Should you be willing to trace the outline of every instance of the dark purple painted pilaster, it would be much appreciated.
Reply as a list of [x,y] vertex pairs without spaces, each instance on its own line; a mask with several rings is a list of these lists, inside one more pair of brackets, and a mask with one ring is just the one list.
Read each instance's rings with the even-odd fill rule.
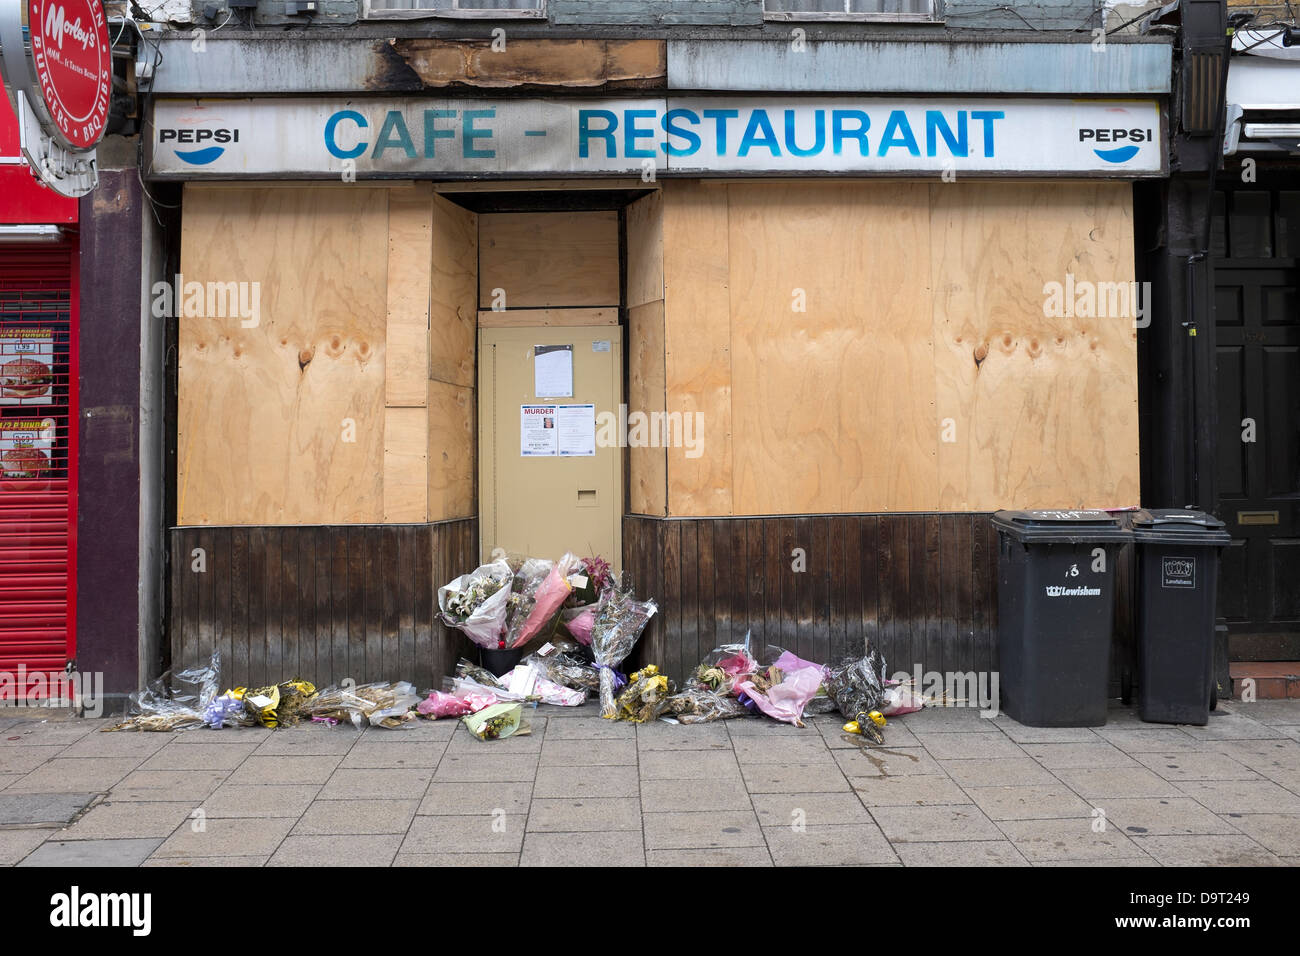
[[118,694],[137,690],[139,642],[139,532],[140,496],[139,423],[141,316],[142,195],[135,168],[101,171],[99,186],[80,202],[80,390],[77,636],[77,667],[81,673],[103,672],[105,693]]

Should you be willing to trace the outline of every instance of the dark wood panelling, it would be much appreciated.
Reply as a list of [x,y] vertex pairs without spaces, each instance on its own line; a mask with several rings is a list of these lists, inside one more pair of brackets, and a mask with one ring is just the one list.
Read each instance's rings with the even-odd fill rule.
[[[356,681],[410,680],[422,691],[439,685],[471,647],[459,632],[447,629],[435,619],[437,587],[477,565],[477,519],[466,519],[425,525],[310,527],[183,527],[170,530],[171,584],[170,646],[173,669],[206,662],[214,648],[222,652],[224,686],[255,686],[300,677],[323,687],[350,678]],[[205,548],[206,571],[193,571],[193,549]]]
[[[628,667],[655,663],[679,683],[715,645],[742,640],[749,629],[758,643],[778,645],[819,663],[862,652],[868,642],[881,651],[891,674],[900,671],[986,671],[996,666],[996,535],[986,514],[872,514],[752,518],[682,519],[624,516],[624,565],[637,585],[638,596],[654,598],[660,607]],[[803,549],[806,570],[795,571],[795,549]]]

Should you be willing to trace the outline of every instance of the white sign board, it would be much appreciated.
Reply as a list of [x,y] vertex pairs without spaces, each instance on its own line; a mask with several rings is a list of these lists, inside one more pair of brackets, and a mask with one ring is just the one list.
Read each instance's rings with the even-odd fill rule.
[[155,100],[148,169],[155,178],[186,179],[283,176],[329,178],[522,176],[532,174],[708,175],[712,174],[1079,175],[1130,178],[1163,175],[1166,131],[1159,102],[1051,99],[893,99],[854,97],[788,98],[727,96],[587,99],[271,98],[266,99]]

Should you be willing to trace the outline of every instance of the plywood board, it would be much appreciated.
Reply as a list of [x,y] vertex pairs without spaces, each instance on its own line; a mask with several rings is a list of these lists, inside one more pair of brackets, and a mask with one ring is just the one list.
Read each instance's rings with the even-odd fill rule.
[[678,516],[732,515],[732,424],[730,287],[728,248],[728,188],[695,181],[674,180],[663,183],[663,247],[667,410],[699,423],[702,445],[698,453],[685,447],[668,449],[668,512]]
[[385,412],[384,457],[383,481],[384,521],[410,523],[427,521],[429,429],[429,414],[426,407],[389,407]]
[[431,521],[476,515],[474,389],[431,380],[429,384],[428,475],[428,514]]
[[1046,283],[1075,283],[1129,283],[1134,277],[1131,186],[1125,183],[1032,183],[966,183],[933,185],[932,272],[934,291],[933,319],[937,376],[936,419],[951,419],[950,440],[938,443],[941,490],[936,506],[946,510],[993,510],[998,508],[1115,506],[1139,503],[1136,335],[1131,316],[1055,317],[1044,313]]
[[664,271],[663,256],[663,194],[657,191],[630,204],[625,213],[627,244],[627,306],[634,307],[663,298]]
[[245,329],[238,318],[183,315],[179,321],[177,521],[181,524],[330,524],[382,521],[388,228],[388,189],[354,186],[348,189],[282,189],[270,187],[185,191],[180,263],[187,282],[256,282],[261,304],[258,325]]
[[597,309],[518,309],[499,311],[479,311],[479,328],[593,326],[605,325],[614,326],[619,325],[619,314],[616,308]]
[[385,402],[389,406],[423,406],[426,400],[429,363],[429,324],[432,191],[426,187],[391,192],[389,200],[386,352],[388,359],[386,366]]
[[732,391],[733,498],[735,514],[770,514],[926,510],[937,498],[936,432],[933,426],[934,354],[926,321],[930,312],[928,187],[921,184],[860,182],[779,186],[728,185]]
[[[663,515],[666,511],[666,455],[658,430],[654,429],[653,445],[647,445],[643,439],[637,446],[634,442],[637,437],[633,415],[640,413],[648,421],[660,421],[665,408],[664,322],[664,302],[656,301],[629,309],[629,371],[628,392],[630,512],[638,514]],[[643,436],[650,439],[652,431],[647,423]]]
[[479,216],[479,307],[488,310],[504,295],[504,308],[619,306],[620,300],[618,217],[616,212],[492,213]]
[[432,234],[431,299],[429,320],[430,356],[428,374],[430,379],[468,387],[474,386],[476,329],[476,297],[478,262],[478,215],[437,195],[432,199]]

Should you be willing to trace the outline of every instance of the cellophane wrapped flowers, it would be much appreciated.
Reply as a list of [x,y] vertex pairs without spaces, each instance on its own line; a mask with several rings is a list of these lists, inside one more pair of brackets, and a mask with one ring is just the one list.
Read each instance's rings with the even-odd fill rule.
[[478,568],[470,574],[462,575],[438,590],[440,616],[447,625],[461,630],[478,646],[491,649],[502,647],[514,575],[506,561],[497,561]]
[[626,659],[651,618],[658,611],[654,600],[636,601],[631,589],[622,590],[615,588],[605,592],[598,608],[590,647],[600,674],[601,716],[612,719],[617,716],[618,710],[614,692],[623,682],[616,677],[615,667]]

